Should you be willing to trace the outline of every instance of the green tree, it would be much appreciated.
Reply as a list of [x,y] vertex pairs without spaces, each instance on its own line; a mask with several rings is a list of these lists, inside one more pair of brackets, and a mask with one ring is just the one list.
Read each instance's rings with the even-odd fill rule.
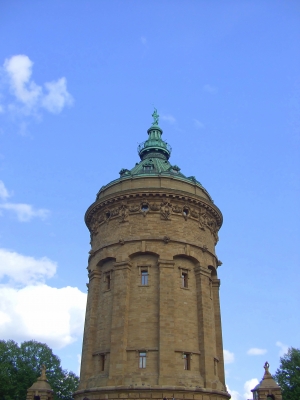
[[45,364],[47,368],[47,378],[54,392],[56,400],[72,400],[72,393],[77,389],[79,382],[79,378],[72,372],[61,369],[60,360],[47,345],[34,341],[23,342],[20,346],[12,340],[7,341],[0,341],[0,399],[6,398],[5,400],[25,399],[27,390],[36,380],[40,376],[41,370],[41,365]]
[[300,400],[300,349],[296,349],[291,347],[288,351],[280,360],[280,366],[275,373],[274,378],[278,383],[281,387],[282,390],[283,400]]

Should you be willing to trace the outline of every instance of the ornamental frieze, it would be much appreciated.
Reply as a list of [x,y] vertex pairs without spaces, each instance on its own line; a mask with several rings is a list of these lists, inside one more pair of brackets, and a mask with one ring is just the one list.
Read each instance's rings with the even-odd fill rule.
[[183,211],[182,207],[175,205],[177,206],[173,206],[172,209],[172,211],[175,213],[182,213],[182,209]]
[[129,211],[127,205],[126,205],[122,203],[119,209],[120,219],[120,223],[123,223],[128,221]]
[[[159,213],[162,220],[170,220],[172,214],[179,216],[180,213],[185,220],[190,219],[198,222],[199,229],[204,231],[208,230],[214,238],[216,244],[218,240],[218,233],[221,223],[221,218],[214,208],[207,204],[194,199],[190,199],[185,197],[185,201],[183,206],[176,201],[183,199],[179,196],[159,195],[159,196],[164,198],[158,202],[151,202],[142,200],[138,203],[136,194],[131,197],[135,200],[130,205],[129,201],[123,202],[119,205],[114,207],[109,205],[121,199],[119,198],[114,198],[96,205],[87,216],[86,221],[92,235],[95,236],[98,234],[100,225],[105,222],[109,222],[113,218],[120,218],[119,223],[130,222],[130,214],[141,212],[144,217],[149,213]],[[158,195],[154,193],[151,197],[157,197]],[[195,204],[199,204],[199,208],[195,207]],[[193,207],[190,206],[194,203]],[[171,202],[171,198],[174,200]],[[143,197],[139,195],[138,197]]]
[[129,206],[129,211],[132,212],[138,212],[140,210],[140,206],[138,205],[133,205]]
[[159,211],[160,209],[160,205],[158,203],[154,203],[150,205],[150,209],[153,211]]
[[171,219],[170,218],[172,207],[171,203],[170,203],[167,201],[163,201],[160,206],[160,209],[161,219],[167,220]]

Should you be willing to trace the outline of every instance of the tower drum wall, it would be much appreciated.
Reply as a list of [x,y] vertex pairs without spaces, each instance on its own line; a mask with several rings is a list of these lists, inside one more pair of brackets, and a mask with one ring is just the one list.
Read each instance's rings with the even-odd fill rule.
[[219,210],[199,187],[179,180],[160,177],[144,177],[117,182],[101,190],[96,201],[86,212],[86,221],[91,233],[91,248],[88,267],[89,277],[87,309],[83,345],[80,386],[75,395],[75,399],[126,398],[173,398],[180,399],[217,400],[230,398],[225,386],[219,295],[219,281],[217,277],[218,260],[215,254],[215,245],[218,239],[218,230],[222,223],[222,216]]

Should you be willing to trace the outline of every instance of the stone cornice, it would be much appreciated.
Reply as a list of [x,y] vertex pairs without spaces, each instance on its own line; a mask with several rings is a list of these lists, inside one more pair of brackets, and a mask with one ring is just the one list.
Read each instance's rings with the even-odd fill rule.
[[[129,189],[105,196],[92,204],[85,213],[85,221],[88,227],[93,216],[96,212],[106,208],[115,203],[130,200],[142,200],[140,201],[151,199],[161,200],[164,198],[170,200],[184,201],[188,205],[192,205],[205,208],[208,211],[217,219],[218,226],[221,227],[223,220],[222,214],[218,207],[204,198],[187,192],[176,189],[172,189],[146,188],[148,189],[140,188],[135,189]],[[150,212],[156,212],[155,210]]]

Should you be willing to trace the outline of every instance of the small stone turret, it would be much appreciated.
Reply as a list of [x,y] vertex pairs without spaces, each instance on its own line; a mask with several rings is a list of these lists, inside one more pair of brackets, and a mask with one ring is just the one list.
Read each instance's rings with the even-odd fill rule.
[[27,391],[27,395],[26,400],[53,400],[53,391],[49,383],[48,382],[46,375],[46,369],[45,365],[42,365],[41,371],[41,375],[37,380]]
[[253,389],[251,390],[253,394],[253,399],[256,400],[282,400],[282,392],[280,387],[275,381],[269,371],[269,363],[265,362],[264,366],[265,372],[263,378],[259,384]]

